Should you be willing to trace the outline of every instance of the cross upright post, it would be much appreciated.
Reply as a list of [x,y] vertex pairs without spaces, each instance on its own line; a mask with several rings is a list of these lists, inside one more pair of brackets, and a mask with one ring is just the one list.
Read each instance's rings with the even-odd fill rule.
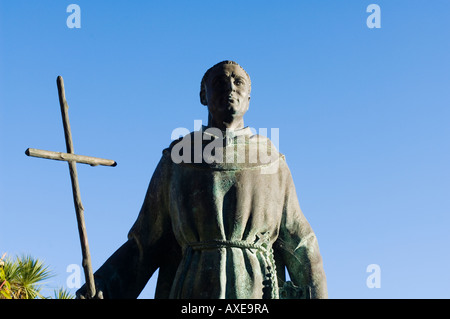
[[91,263],[91,260],[84,217],[84,208],[82,204],[79,185],[78,181],[76,164],[77,162],[91,165],[92,166],[100,165],[109,166],[117,166],[116,161],[99,158],[80,155],[75,154],[73,144],[68,113],[68,104],[65,97],[64,81],[62,77],[58,75],[57,80],[59,99],[64,130],[67,153],[48,151],[29,148],[25,151],[26,155],[30,156],[64,161],[68,162],[72,188],[74,204],[75,208],[82,253],[82,264],[84,271],[88,296],[93,299],[96,294],[96,291]]

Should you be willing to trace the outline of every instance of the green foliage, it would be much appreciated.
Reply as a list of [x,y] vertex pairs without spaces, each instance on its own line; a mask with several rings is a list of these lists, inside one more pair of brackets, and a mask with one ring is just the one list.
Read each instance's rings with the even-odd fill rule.
[[0,260],[0,299],[12,299],[11,290],[11,286],[7,278],[4,268],[5,263],[4,259],[6,255],[6,253],[5,253]]
[[6,279],[5,273],[3,269],[4,268],[0,268],[0,299],[12,299],[11,292],[11,288],[10,284]]
[[[53,275],[49,268],[40,260],[32,257],[28,255],[24,255],[13,260],[10,258],[5,258],[5,253],[0,260],[0,299],[34,299],[38,298],[43,299],[47,299],[41,293],[42,287],[46,280],[52,277]],[[55,299],[74,299],[67,290],[61,288],[57,291],[55,291]]]
[[70,292],[63,288],[59,288],[58,290],[54,292],[54,298],[57,299],[74,299],[74,296],[70,294]]

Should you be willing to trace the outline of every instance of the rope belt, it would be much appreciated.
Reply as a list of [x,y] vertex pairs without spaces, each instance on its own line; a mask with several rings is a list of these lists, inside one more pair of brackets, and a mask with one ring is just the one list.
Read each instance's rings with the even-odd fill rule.
[[238,241],[218,240],[212,240],[214,241],[194,242],[188,243],[188,247],[192,248],[194,250],[205,250],[210,249],[227,248],[232,247],[245,249],[246,248],[250,249],[267,250],[260,244],[254,243],[250,243],[243,241]]
[[[267,241],[251,243],[245,241],[233,240],[211,240],[213,241],[191,242],[187,244],[186,250],[185,269],[184,273],[185,274],[189,265],[193,251],[206,250],[226,248],[256,249],[260,254],[265,264],[265,271],[263,283],[263,299],[278,299],[278,289],[276,281],[276,270],[272,247]],[[184,274],[181,278],[184,282]]]

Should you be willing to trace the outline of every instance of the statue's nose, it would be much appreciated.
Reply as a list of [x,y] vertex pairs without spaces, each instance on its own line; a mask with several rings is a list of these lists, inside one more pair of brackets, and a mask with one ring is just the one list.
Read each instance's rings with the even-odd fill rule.
[[235,92],[236,90],[236,86],[234,84],[232,78],[228,83],[228,88],[229,92]]

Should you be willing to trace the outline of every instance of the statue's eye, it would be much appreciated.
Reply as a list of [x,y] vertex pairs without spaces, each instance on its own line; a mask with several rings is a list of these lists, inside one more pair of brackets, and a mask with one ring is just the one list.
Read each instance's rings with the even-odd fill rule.
[[235,84],[239,86],[244,85],[244,81],[240,79],[237,79],[235,82]]

